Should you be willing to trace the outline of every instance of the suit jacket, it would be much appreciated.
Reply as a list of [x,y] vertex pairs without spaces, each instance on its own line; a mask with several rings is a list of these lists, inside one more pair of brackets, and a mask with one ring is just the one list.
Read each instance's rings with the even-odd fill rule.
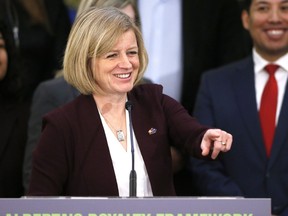
[[[44,117],[44,124],[41,138],[33,155],[33,166],[30,187],[28,195],[53,195],[82,196],[119,196],[118,192],[116,180],[105,134],[95,102],[91,95],[86,96],[81,95],[73,101],[51,112]],[[173,144],[184,150],[184,149],[197,156],[201,157],[200,142],[207,128],[202,126],[190,116],[184,108],[173,99],[167,96],[162,94],[162,87],[151,84],[146,84],[135,87],[128,95],[129,100],[133,103],[132,117],[133,129],[139,145],[140,150],[144,160],[151,184],[154,196],[166,196],[175,195],[173,184],[173,176],[171,162],[170,145]],[[155,127],[157,130],[156,134],[149,135],[148,130]]]
[[242,26],[239,6],[237,0],[182,0],[182,14],[183,60],[182,95],[181,102],[191,113],[193,108],[200,81],[201,76],[203,72],[243,58],[251,52],[251,46],[245,34],[246,32]]
[[191,170],[198,181],[196,185],[201,195],[243,196],[249,198],[260,198],[267,197],[272,198],[272,212],[277,215],[281,213],[284,215],[288,215],[288,159],[287,155],[288,149],[288,92],[287,86],[285,92],[271,153],[270,159],[267,159],[265,149],[256,102],[256,97],[254,81],[254,65],[251,55],[249,57],[236,63],[205,73],[202,80],[195,107],[194,115],[201,123],[226,130],[233,135],[233,143],[231,151],[224,154],[219,157],[219,161],[204,163],[193,159],[191,162]]
[[[31,113],[29,118],[28,137],[25,152],[23,167],[23,183],[25,191],[27,191],[29,186],[30,177],[31,173],[32,153],[37,144],[38,141],[41,134],[42,121],[42,117],[46,114],[54,109],[63,105],[73,100],[80,94],[78,90],[73,87],[66,82],[63,77],[53,79],[40,83],[35,91],[31,108]],[[142,84],[147,83],[151,83],[151,81],[143,78],[141,81]]]
[[66,82],[63,77],[53,79],[46,81],[42,82],[37,88],[34,93],[28,125],[28,137],[25,152],[23,167],[23,184],[26,192],[28,189],[31,171],[32,153],[38,141],[41,134],[42,121],[42,117],[46,114],[52,110],[65,104],[71,101],[76,98],[80,94],[77,90]]

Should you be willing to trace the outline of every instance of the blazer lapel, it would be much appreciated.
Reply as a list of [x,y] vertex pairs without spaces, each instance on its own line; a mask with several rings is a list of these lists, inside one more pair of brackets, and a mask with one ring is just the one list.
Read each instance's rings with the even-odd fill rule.
[[[151,121],[147,120],[147,115],[142,115],[145,113],[147,114],[147,111],[144,105],[143,107],[141,104],[135,96],[135,95],[128,93],[128,97],[133,103],[132,116],[133,128],[142,156],[145,163],[146,167],[154,194],[160,193],[159,192],[159,188],[155,187],[155,182],[157,182],[158,176],[158,175],[157,171],[159,167],[155,167],[155,158],[153,158],[153,154],[154,155],[157,148],[157,142],[153,137],[158,135],[156,134],[150,134],[149,131],[150,130],[154,129],[159,130],[156,125],[151,124]],[[138,99],[142,97],[142,95],[138,95]],[[159,131],[158,131],[154,133],[159,133]]]
[[274,141],[272,147],[271,157],[268,166],[270,167],[277,158],[277,156],[280,150],[282,145],[287,144],[285,141],[287,139],[288,131],[288,123],[287,125],[288,119],[288,111],[287,113],[288,107],[288,92],[287,82],[284,96],[281,109],[280,114],[278,121],[277,127],[276,128]]
[[[133,128],[135,135],[137,138],[138,144],[141,151],[141,153],[146,164],[148,163],[149,165],[150,161],[146,161],[146,159],[150,157],[148,156],[153,154],[149,151],[153,151],[152,152],[155,150],[151,147],[152,148],[145,148],[145,144],[146,145],[150,144],[148,131],[153,127],[147,119],[147,117],[142,113],[145,113],[145,108],[141,106],[139,106],[137,102],[136,104],[133,104],[132,117],[133,124]],[[130,101],[136,101],[136,99],[130,93],[129,98],[129,99],[133,99]]]
[[239,64],[239,67],[237,68],[239,76],[234,76],[234,84],[235,88],[236,100],[238,102],[238,106],[240,110],[240,114],[243,119],[251,138],[255,144],[256,149],[257,147],[257,152],[260,152],[261,157],[265,158],[266,156],[262,135],[258,114],[257,106],[256,101],[255,85],[254,80],[255,80],[254,75],[254,69],[252,57],[248,57],[244,62],[241,62],[245,64]]
[[[83,128],[83,134],[82,132],[83,140],[80,151],[82,151],[81,158],[78,159],[84,163],[80,167],[85,165],[88,157],[91,160],[89,164],[91,164],[91,170],[98,170],[98,172],[87,172],[88,175],[84,177],[86,180],[90,193],[94,187],[89,185],[95,185],[95,182],[102,186],[104,180],[106,184],[110,185],[109,192],[108,190],[104,193],[111,194],[118,194],[117,184],[113,167],[112,159],[111,159],[108,145],[105,134],[97,108],[94,100],[92,95],[80,95],[79,97],[81,106],[79,109],[80,114],[78,115],[82,118],[80,127]],[[94,157],[90,157],[91,153],[95,155]]]

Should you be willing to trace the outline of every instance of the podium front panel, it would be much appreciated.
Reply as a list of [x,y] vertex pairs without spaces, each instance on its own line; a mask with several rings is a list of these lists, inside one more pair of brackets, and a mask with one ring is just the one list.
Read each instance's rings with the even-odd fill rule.
[[271,199],[251,199],[227,197],[228,198],[211,197],[207,198],[203,197],[179,197],[163,198],[159,197],[147,198],[92,198],[88,197],[84,198],[75,197],[43,198],[38,197],[36,198],[2,199],[0,199],[0,216],[271,216]]

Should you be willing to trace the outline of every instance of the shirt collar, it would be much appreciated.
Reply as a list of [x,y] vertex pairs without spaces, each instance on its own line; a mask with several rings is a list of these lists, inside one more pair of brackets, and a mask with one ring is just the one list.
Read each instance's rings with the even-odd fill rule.
[[274,62],[269,62],[260,56],[255,49],[254,47],[253,50],[252,54],[253,56],[255,73],[258,73],[263,70],[263,69],[267,64],[272,63],[279,65],[281,68],[287,72],[288,70],[288,53],[278,59]]

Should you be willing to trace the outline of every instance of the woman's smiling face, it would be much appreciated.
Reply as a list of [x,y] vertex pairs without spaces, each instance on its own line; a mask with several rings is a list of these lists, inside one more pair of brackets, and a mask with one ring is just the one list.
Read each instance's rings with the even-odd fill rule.
[[135,81],[137,77],[139,69],[139,64],[138,47],[136,38],[135,34],[132,30],[128,30],[119,38],[113,49],[101,56],[96,58],[94,62],[93,60],[92,67],[94,77],[101,90],[108,94],[121,94],[129,92],[133,87]]

